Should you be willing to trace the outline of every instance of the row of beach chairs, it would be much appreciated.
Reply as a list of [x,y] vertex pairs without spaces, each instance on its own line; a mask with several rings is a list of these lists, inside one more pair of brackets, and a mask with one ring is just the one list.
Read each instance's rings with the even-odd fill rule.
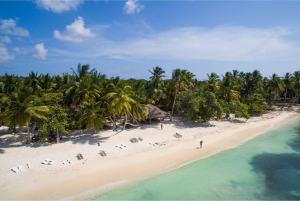
[[53,165],[55,162],[55,160],[53,160],[46,158],[45,160],[40,163],[48,165]]
[[72,164],[72,161],[70,159],[64,160],[66,159],[62,160],[62,161],[64,165],[71,164]]
[[136,143],[140,141],[142,141],[144,140],[140,137],[136,138],[132,138],[129,140],[133,143]]
[[[23,165],[19,165],[21,166],[13,167],[12,166],[11,170],[16,173],[22,172],[26,170],[25,169]],[[33,166],[29,161],[27,164],[28,169],[32,169],[33,167]]]

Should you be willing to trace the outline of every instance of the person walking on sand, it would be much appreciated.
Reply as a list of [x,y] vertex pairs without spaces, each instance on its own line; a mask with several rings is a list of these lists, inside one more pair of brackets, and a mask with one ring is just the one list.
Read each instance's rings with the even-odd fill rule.
[[161,124],[161,131],[163,128],[163,124]]
[[200,141],[200,148],[202,148],[203,141]]

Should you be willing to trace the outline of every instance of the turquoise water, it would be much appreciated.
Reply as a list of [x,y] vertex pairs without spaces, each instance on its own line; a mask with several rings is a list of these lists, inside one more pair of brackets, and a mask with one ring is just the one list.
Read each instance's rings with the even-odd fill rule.
[[298,118],[288,124],[276,130],[270,131],[263,135],[251,140],[236,148],[221,152],[213,156],[194,162],[165,174],[154,177],[117,189],[104,193],[90,199],[93,200],[300,200],[300,120]]

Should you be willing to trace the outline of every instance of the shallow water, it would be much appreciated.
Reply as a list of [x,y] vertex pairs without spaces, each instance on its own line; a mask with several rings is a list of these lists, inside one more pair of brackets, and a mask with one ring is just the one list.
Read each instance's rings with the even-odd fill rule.
[[236,148],[221,152],[215,155],[189,164],[173,171],[120,188],[101,194],[89,199],[94,200],[300,200],[300,119],[298,118],[286,125],[278,129],[270,131],[251,140]]

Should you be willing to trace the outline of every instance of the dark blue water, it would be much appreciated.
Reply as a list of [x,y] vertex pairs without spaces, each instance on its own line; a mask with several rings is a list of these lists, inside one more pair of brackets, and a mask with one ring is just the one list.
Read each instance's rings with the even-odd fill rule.
[[300,200],[300,120],[298,118],[285,125],[278,129],[270,131],[249,141],[238,147],[233,149],[221,152],[215,155],[189,164],[185,166],[165,174],[154,177],[117,189],[93,197],[92,200]]

